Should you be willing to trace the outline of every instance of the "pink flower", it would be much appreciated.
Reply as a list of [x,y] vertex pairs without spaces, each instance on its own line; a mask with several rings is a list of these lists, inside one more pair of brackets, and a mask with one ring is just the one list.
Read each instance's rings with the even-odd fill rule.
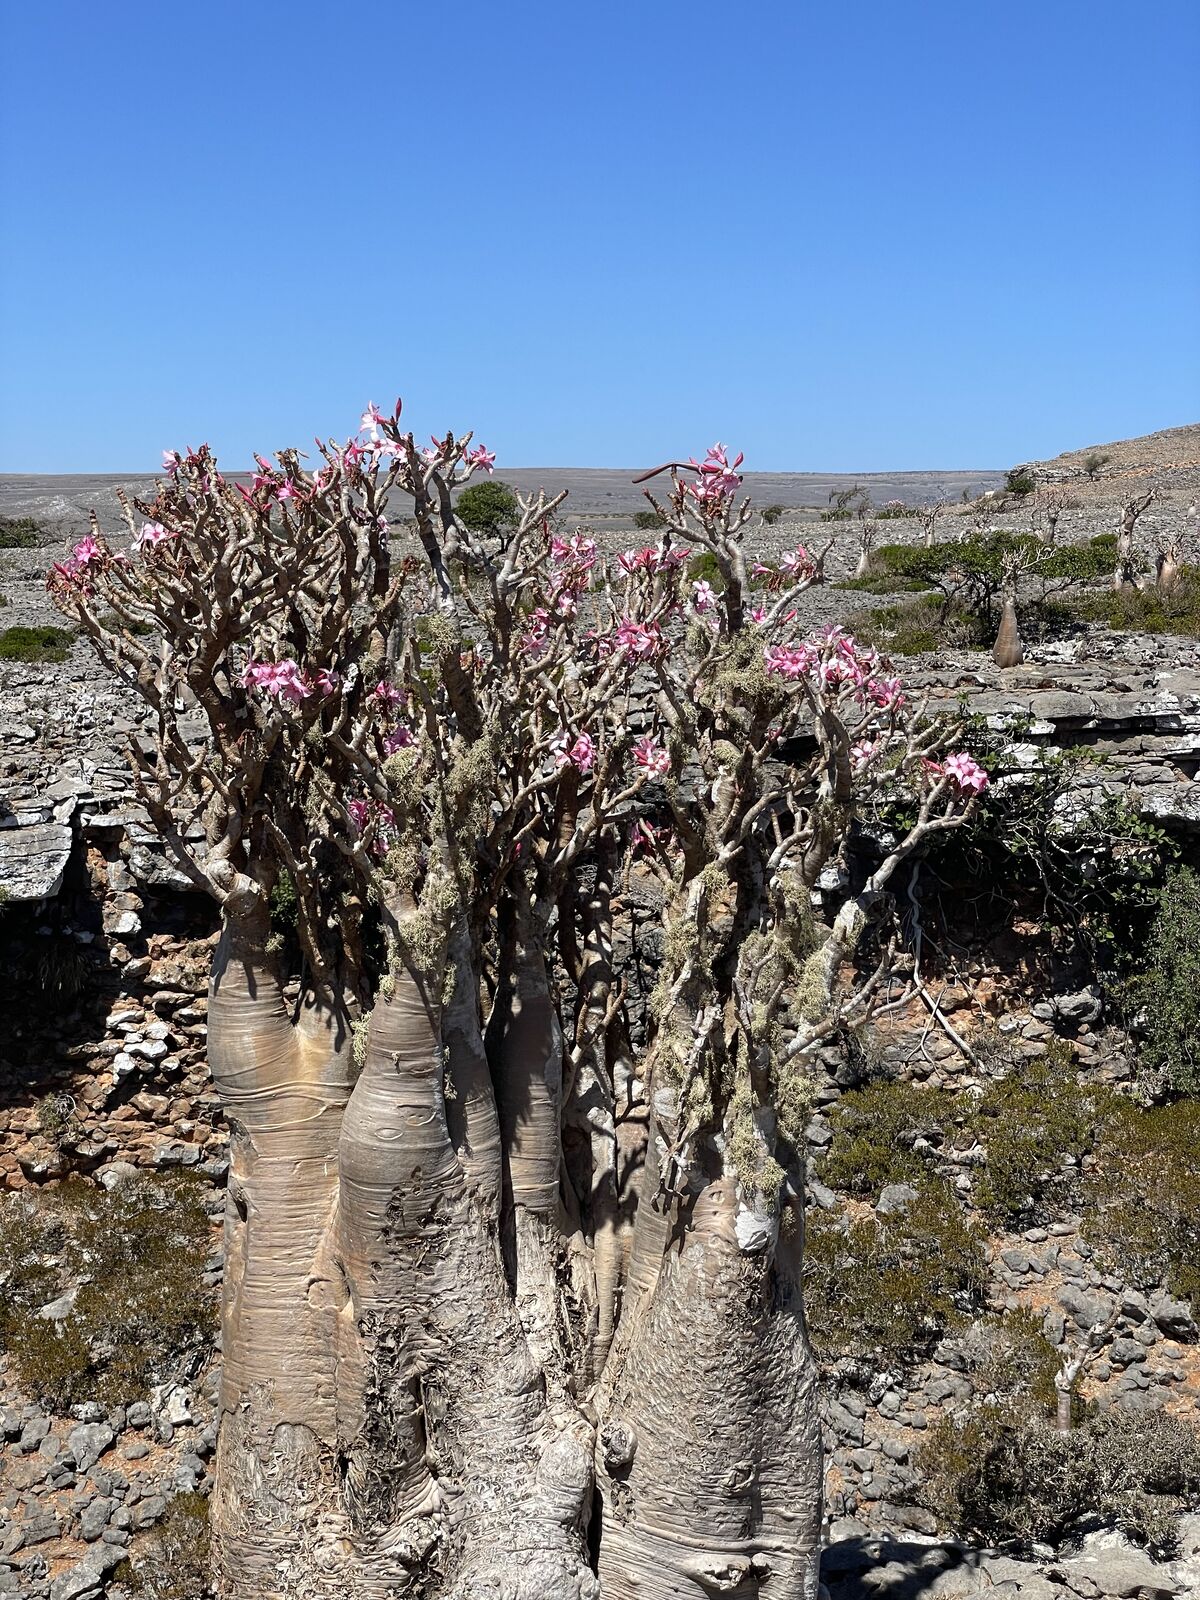
[[315,676],[313,681],[314,687],[324,695],[328,696],[335,692],[340,682],[339,674],[327,668],[322,668]]
[[103,555],[102,547],[93,536],[88,535],[73,547],[72,558],[77,568],[82,569],[92,562],[101,559]]
[[559,732],[551,742],[551,752],[557,768],[561,769],[570,763],[582,774],[589,772],[594,763],[596,752],[595,743],[589,734],[582,733],[568,746],[566,732]]
[[805,547],[799,545],[794,551],[784,552],[780,559],[780,565],[784,575],[793,579],[799,579],[811,576],[815,570],[814,564]]
[[173,476],[179,468],[180,458],[178,452],[165,449],[162,453],[162,462],[163,470],[169,475]]
[[308,697],[312,692],[297,663],[290,658],[276,663],[250,661],[244,670],[241,681],[244,687],[260,689],[269,696],[296,704]]
[[879,741],[860,741],[852,746],[850,752],[851,763],[855,772],[861,772],[868,766],[878,753]]
[[157,546],[166,540],[178,537],[177,533],[169,532],[161,523],[148,521],[143,524],[136,541],[136,548],[140,548],[143,552]]
[[496,459],[495,453],[488,451],[480,445],[467,452],[464,459],[469,466],[480,468],[489,474],[493,471]]
[[766,621],[768,613],[765,607],[761,606],[756,606],[749,611],[748,616],[750,622],[757,626],[761,626]]
[[902,691],[900,679],[894,676],[889,678],[871,679],[865,686],[866,693],[881,710],[898,710],[904,703],[905,697]]
[[360,432],[368,432],[374,437],[378,437],[378,429],[385,419],[374,402],[369,403],[360,420]]
[[695,483],[687,486],[686,492],[690,493],[701,510],[718,510],[736,491],[743,480],[737,470],[744,459],[744,453],[739,453],[733,463],[729,462],[725,445],[717,443],[710,448],[703,463],[697,463],[693,457],[689,463],[699,475]]
[[275,490],[275,498],[277,502],[282,502],[294,499],[296,498],[296,493],[294,488],[290,483],[284,482]]
[[558,614],[565,618],[574,618],[578,612],[578,606],[574,594],[568,589],[561,589],[553,592],[550,596],[550,603]]
[[551,539],[550,554],[555,564],[575,563],[586,570],[595,564],[597,550],[596,541],[578,532],[568,542],[556,536]]
[[710,609],[716,602],[717,596],[711,585],[705,579],[694,582],[692,594],[692,604],[696,612],[702,614]]
[[401,703],[404,697],[401,691],[394,685],[386,681],[381,681],[374,690],[372,696],[375,700],[389,707]]
[[400,750],[414,747],[416,743],[415,736],[409,728],[401,726],[385,735],[383,742],[384,754],[389,756]]
[[664,749],[650,736],[646,735],[634,743],[633,751],[636,765],[651,774],[661,776],[668,774],[671,769],[671,761],[669,753]]
[[764,656],[764,666],[767,674],[781,677],[793,681],[805,676],[811,669],[814,659],[813,653],[807,645],[796,647],[774,646],[767,649]]
[[967,753],[960,752],[947,757],[943,765],[943,770],[963,793],[981,795],[989,785],[989,777],[985,770]]
[[615,647],[637,660],[647,660],[656,655],[662,647],[662,636],[657,624],[644,625],[626,616],[613,633],[612,639]]

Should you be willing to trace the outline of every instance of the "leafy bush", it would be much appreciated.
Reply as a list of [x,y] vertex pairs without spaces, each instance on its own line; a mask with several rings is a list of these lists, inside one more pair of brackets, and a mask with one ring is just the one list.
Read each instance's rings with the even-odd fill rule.
[[1174,634],[1190,638],[1200,638],[1200,567],[1185,562],[1180,566],[1178,584],[1172,592],[1164,593],[1156,588],[1117,591],[1110,588],[1079,599],[1073,607],[1080,620],[1103,623],[1113,630],[1154,634]]
[[775,526],[780,522],[787,508],[781,504],[776,503],[763,508],[761,515],[764,526]]
[[[11,1360],[19,1386],[60,1412],[85,1398],[113,1405],[144,1397],[160,1369],[209,1341],[215,1328],[214,1297],[201,1280],[212,1237],[198,1182],[185,1176],[153,1175],[129,1181],[108,1192],[83,1180],[70,1180],[35,1207],[21,1196],[8,1197],[0,1211],[0,1343]],[[52,1322],[38,1315],[39,1307],[76,1287],[73,1304],[62,1318]]]
[[506,483],[496,480],[469,484],[455,500],[455,515],[467,529],[495,537],[506,528],[516,524],[519,514],[519,504],[515,493]]
[[0,660],[27,662],[61,662],[67,659],[73,636],[70,632],[53,626],[42,625],[38,626],[15,626],[0,633]]
[[1083,464],[1083,469],[1089,478],[1094,480],[1098,475],[1101,469],[1112,459],[1110,453],[1092,452],[1085,457]]
[[37,521],[31,517],[15,518],[0,516],[0,549],[16,549],[33,548],[49,541],[50,537]]
[[1036,477],[1028,467],[1021,466],[1008,470],[1005,475],[1004,489],[1006,493],[1020,497],[1024,497],[1032,493],[1036,488]]
[[1059,1052],[1049,1051],[1023,1071],[991,1084],[979,1101],[972,1124],[986,1151],[986,1164],[974,1187],[974,1201],[993,1219],[1004,1221],[1071,1195],[1079,1177],[1081,1159],[1093,1149],[1115,1102],[1112,1092],[1102,1087],[1081,1087]]
[[666,519],[661,513],[651,508],[647,508],[638,511],[634,516],[634,526],[641,531],[652,531],[662,529],[666,524]]
[[1176,868],[1167,875],[1147,942],[1140,971],[1129,983],[1126,998],[1129,1009],[1141,1015],[1143,1032],[1138,1052],[1139,1062],[1149,1072],[1161,1075],[1177,1093],[1200,1093],[1200,877],[1189,868]]
[[1196,1504],[1200,1491],[1200,1437],[1186,1421],[1165,1413],[1129,1413],[1115,1408],[1064,1434],[1041,1422],[1013,1421],[1003,1407],[989,1404],[958,1418],[944,1416],[930,1431],[915,1463],[923,1478],[925,1503],[959,1532],[996,1542],[1008,1540],[1058,1542],[1069,1532],[1085,1525],[1115,1525],[1129,1536],[1164,1554],[1171,1551],[1179,1512]]
[[881,1081],[844,1094],[830,1113],[834,1136],[817,1169],[823,1181],[840,1191],[874,1199],[887,1184],[917,1180],[927,1175],[927,1163],[913,1147],[919,1137],[938,1143],[946,1126],[953,1121],[954,1098],[946,1092],[898,1081]]
[[955,604],[937,600],[928,595],[921,595],[910,600],[856,614],[849,619],[850,630],[859,638],[891,655],[912,655],[933,653],[946,649],[979,647],[988,641],[987,631],[970,612]]
[[[1014,911],[1040,926],[1069,957],[1082,951],[1099,977],[1114,989],[1133,953],[1143,951],[1165,874],[1177,847],[1164,830],[1122,797],[1111,796],[1084,813],[1064,811],[1077,768],[1091,753],[1079,750],[1044,756],[1026,775],[988,789],[973,826],[934,840],[926,857],[941,887],[938,901],[943,917],[960,918],[965,907],[971,907],[975,936],[987,937],[1011,925]],[[963,742],[986,766],[995,762],[996,743],[1020,738],[1020,729],[1010,727],[1002,735],[969,718]]]
[[209,1503],[205,1495],[192,1491],[173,1495],[164,1516],[147,1537],[138,1555],[122,1563],[114,1575],[131,1594],[142,1596],[144,1600],[200,1600],[212,1592],[209,1583],[209,1554],[210,1548]]
[[815,1345],[823,1356],[901,1353],[928,1347],[979,1303],[986,1281],[986,1262],[980,1239],[964,1218],[961,1207],[945,1183],[925,1179],[917,1186],[917,1198],[903,1211],[887,1216],[872,1214],[852,1219],[842,1212],[815,1211],[809,1218],[806,1246],[806,1316]]
[[1195,1314],[1200,1315],[1200,1100],[1185,1100],[1143,1112],[1124,1100],[1106,1125],[1085,1190],[1084,1236],[1110,1268],[1144,1289],[1164,1282],[1172,1293],[1190,1301]]

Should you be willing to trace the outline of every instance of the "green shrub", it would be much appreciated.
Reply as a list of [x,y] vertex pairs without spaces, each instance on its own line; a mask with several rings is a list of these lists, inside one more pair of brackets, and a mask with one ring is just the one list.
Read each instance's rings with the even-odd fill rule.
[[831,587],[847,590],[877,594],[914,593],[928,592],[930,585],[919,579],[882,571],[874,571],[869,568],[866,574],[839,580]]
[[887,1216],[872,1214],[852,1221],[841,1211],[813,1211],[807,1225],[805,1288],[806,1315],[814,1342],[823,1357],[911,1352],[930,1347],[948,1328],[957,1327],[980,1301],[986,1281],[986,1262],[980,1241],[948,1186],[938,1180],[922,1180],[917,1186],[917,1198],[903,1211]]
[[15,518],[0,516],[0,549],[16,549],[33,548],[49,541],[50,536],[35,519],[29,517]]
[[67,659],[73,636],[70,632],[53,626],[42,625],[38,626],[16,626],[0,632],[0,660],[27,662],[61,662]]
[[1127,1009],[1141,1014],[1142,1036],[1138,1051],[1139,1064],[1148,1072],[1162,1076],[1177,1093],[1200,1093],[1200,877],[1190,869],[1179,867],[1167,873],[1138,974],[1130,980],[1126,996]]
[[1089,478],[1094,480],[1098,475],[1101,469],[1112,459],[1110,453],[1092,452],[1085,457],[1082,468]]
[[830,1113],[834,1137],[817,1167],[820,1180],[841,1191],[875,1199],[885,1185],[925,1177],[928,1163],[912,1148],[918,1137],[940,1143],[945,1128],[953,1122],[954,1097],[946,1092],[898,1081],[881,1081],[844,1094]]
[[781,504],[775,503],[764,508],[761,513],[763,523],[767,526],[775,526],[780,522],[787,508]]
[[849,619],[849,627],[857,637],[890,655],[912,655],[932,653],[947,649],[977,648],[989,641],[987,631],[970,612],[954,603],[948,604],[923,593],[910,600],[856,614]]
[[985,1149],[987,1162],[974,1187],[975,1203],[999,1223],[1072,1196],[1078,1181],[1082,1156],[1091,1152],[1114,1106],[1114,1093],[1101,1087],[1082,1087],[1058,1053],[1049,1052],[1024,1069],[989,1086],[978,1103],[972,1125]]
[[[926,857],[938,887],[934,910],[960,924],[969,907],[971,937],[991,938],[1010,926],[1015,913],[1033,922],[1070,958],[1082,953],[1106,986],[1113,987],[1134,954],[1143,951],[1166,871],[1178,848],[1163,829],[1122,796],[1110,796],[1087,812],[1065,816],[1062,802],[1071,792],[1080,763],[1091,758],[1087,750],[1043,755],[1023,778],[989,789],[972,825],[932,839]],[[995,762],[997,743],[1021,737],[1019,728],[1011,726],[1001,734],[968,717],[963,742],[986,767]],[[888,826],[902,823],[904,814],[880,818]]]
[[1114,631],[1177,635],[1190,638],[1200,638],[1200,567],[1185,563],[1180,565],[1178,586],[1168,595],[1152,587],[1141,590],[1115,590],[1108,588],[1079,599],[1074,606],[1075,614],[1080,620],[1105,624]]
[[687,568],[688,582],[706,581],[719,590],[723,590],[724,584],[715,555],[710,551],[702,551],[691,559]]
[[454,505],[455,515],[464,526],[472,531],[495,537],[505,529],[516,525],[519,515],[519,504],[515,492],[506,484],[498,480],[474,483],[462,490]]
[[1029,1307],[1020,1307],[981,1322],[971,1356],[971,1378],[973,1389],[985,1404],[1004,1404],[1012,1415],[1024,1415],[1032,1421],[1054,1417],[1057,1407],[1056,1377],[1061,1369],[1060,1353],[1045,1336],[1040,1315]]
[[[212,1243],[200,1182],[187,1176],[153,1175],[126,1182],[109,1192],[84,1180],[69,1180],[34,1208],[17,1196],[0,1207],[0,1344],[10,1357],[19,1387],[61,1412],[85,1397],[113,1405],[144,1397],[160,1372],[210,1340],[215,1328],[214,1297],[201,1278]],[[76,1285],[78,1289],[70,1310],[56,1324],[37,1315],[38,1308]]]
[[666,518],[658,511],[651,508],[639,510],[634,516],[634,526],[641,531],[651,531],[660,530],[666,526]]
[[924,1501],[955,1531],[994,1543],[1011,1540],[1057,1543],[1083,1524],[1112,1525],[1164,1555],[1172,1551],[1178,1513],[1196,1504],[1200,1489],[1200,1435],[1184,1420],[1166,1413],[1130,1413],[1115,1408],[1064,1434],[1041,1422],[1014,1421],[1002,1406],[983,1406],[960,1418],[944,1417],[932,1427],[914,1465],[922,1476]]
[[1144,1111],[1124,1100],[1106,1125],[1084,1192],[1084,1236],[1108,1267],[1136,1285],[1147,1289],[1164,1282],[1172,1293],[1191,1302],[1194,1314],[1200,1316],[1200,1101],[1191,1099]]
[[201,1600],[211,1593],[209,1578],[210,1533],[208,1500],[203,1494],[194,1491],[174,1494],[164,1516],[147,1537],[138,1554],[122,1563],[114,1575],[133,1594],[148,1600]]
[[1004,492],[1019,497],[1024,497],[1030,494],[1036,489],[1037,484],[1036,477],[1028,467],[1021,466],[1008,470],[1005,475]]

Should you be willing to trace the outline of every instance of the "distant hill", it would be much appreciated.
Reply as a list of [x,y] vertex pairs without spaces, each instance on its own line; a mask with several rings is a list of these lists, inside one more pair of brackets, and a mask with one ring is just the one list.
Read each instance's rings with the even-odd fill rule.
[[1164,430],[1132,439],[1114,441],[1065,452],[1047,461],[1027,463],[1037,476],[1054,481],[1076,481],[1099,484],[1153,477],[1167,489],[1182,489],[1200,482],[1200,422]]

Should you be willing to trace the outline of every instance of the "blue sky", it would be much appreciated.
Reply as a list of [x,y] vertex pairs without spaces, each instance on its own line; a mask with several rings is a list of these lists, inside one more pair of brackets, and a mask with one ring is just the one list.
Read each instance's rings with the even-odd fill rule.
[[726,439],[756,468],[851,470],[994,466],[1200,419],[1200,7],[1195,0],[897,0],[551,3],[320,5],[304,0],[120,0],[108,5],[0,0],[0,367],[0,471],[131,471],[157,467],[162,448],[209,440],[232,469],[251,452],[353,430],[364,403],[403,395],[415,428],[470,427],[510,465],[635,466]]

